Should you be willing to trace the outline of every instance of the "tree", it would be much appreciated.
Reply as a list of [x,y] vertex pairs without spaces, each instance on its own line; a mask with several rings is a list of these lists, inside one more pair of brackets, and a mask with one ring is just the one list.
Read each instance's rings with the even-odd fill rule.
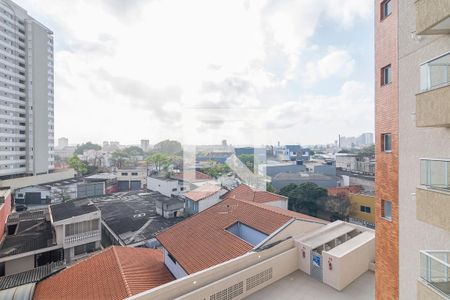
[[154,153],[147,157],[146,159],[147,163],[154,165],[156,169],[158,172],[162,169],[168,166],[171,162],[172,161],[170,156],[168,154],[164,153]]
[[280,190],[280,194],[288,197],[288,205],[289,209],[295,211],[317,216],[317,212],[319,208],[321,203],[327,196],[327,190],[320,187],[314,183],[307,182],[299,185],[294,184],[290,184],[284,187]]
[[68,161],[69,166],[77,171],[77,173],[83,175],[87,173],[88,171],[87,164],[80,160],[80,158],[76,155],[71,156]]
[[329,196],[325,201],[324,207],[326,211],[327,211],[332,214],[331,215],[333,219],[347,220],[348,217],[350,213],[351,207],[351,202],[347,194],[345,193],[339,193],[335,196]]
[[102,149],[100,145],[92,143],[93,142],[88,142],[77,146],[76,150],[75,150],[74,154],[78,155],[82,155],[86,150],[97,150],[97,151]]
[[371,158],[375,156],[375,147],[374,145],[370,145],[370,146],[365,147],[361,149],[357,152],[357,155],[360,157],[369,157]]
[[203,172],[212,177],[217,178],[221,176],[230,172],[231,170],[228,165],[220,163],[217,163],[211,162],[211,166],[204,169],[203,168]]
[[128,153],[122,150],[115,150],[111,155],[111,162],[114,167],[121,169],[123,166],[124,168],[125,163],[129,158],[129,157]]
[[183,151],[181,143],[177,141],[173,140],[165,140],[156,144],[153,149],[154,152],[161,152],[163,153],[175,155],[175,154],[180,155]]
[[268,182],[266,185],[266,191],[273,193],[277,193],[277,190],[273,187],[272,183]]
[[131,146],[124,149],[123,150],[129,157],[138,156],[142,156],[146,153],[139,147],[135,146]]
[[254,171],[254,155],[252,154],[242,154],[238,157],[240,161],[246,165],[248,169],[250,169],[253,173]]

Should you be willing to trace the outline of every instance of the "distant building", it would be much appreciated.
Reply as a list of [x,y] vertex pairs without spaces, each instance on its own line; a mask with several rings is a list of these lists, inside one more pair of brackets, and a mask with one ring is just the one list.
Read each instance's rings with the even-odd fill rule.
[[264,175],[267,176],[272,177],[280,173],[295,173],[302,172],[306,171],[306,167],[301,160],[293,163],[290,162],[286,163],[271,163],[258,165],[258,170],[260,175]]
[[69,144],[68,145],[69,141],[68,138],[64,137],[62,137],[58,139],[58,148],[61,149],[62,149],[68,146]]
[[86,183],[103,182],[105,187],[105,194],[111,194],[117,192],[118,192],[118,183],[117,176],[113,174],[109,173],[99,173],[84,178],[84,179]]
[[185,171],[181,173],[176,173],[171,176],[172,179],[180,180],[185,182],[191,184],[192,187],[198,187],[202,185],[210,183],[214,184],[215,182],[214,178],[204,173],[197,171]]
[[338,183],[337,177],[311,173],[303,172],[298,173],[282,173],[275,175],[272,179],[272,186],[279,190],[286,186],[290,184],[296,184],[298,185],[304,183],[314,183],[323,188],[336,187]]
[[170,197],[174,195],[178,196],[190,190],[190,183],[186,182],[182,180],[165,177],[153,176],[148,176],[147,179],[147,186],[146,186],[148,190],[158,192],[165,196]]
[[129,191],[135,191],[139,190],[144,189],[147,183],[147,168],[135,168],[133,169],[118,169],[113,172],[117,176],[118,186],[118,192]]
[[195,214],[200,212],[214,205],[220,201],[220,198],[226,191],[219,186],[210,184],[206,184],[199,187],[188,192],[183,195],[186,200],[185,204],[186,214]]
[[0,276],[16,274],[55,262],[65,261],[70,262],[77,260],[100,248],[101,233],[100,228],[101,211],[87,201],[73,201],[66,203],[51,205],[48,209],[29,212],[10,214],[7,223],[7,234],[0,246]]
[[331,176],[335,177],[336,175],[336,166],[327,164],[324,164],[320,165],[315,165],[313,168],[313,172],[317,174],[328,175],[326,176]]
[[336,153],[336,168],[346,171],[354,172],[371,175],[375,175],[375,160],[370,158],[364,157],[360,157],[356,154],[340,153]]
[[44,186],[30,186],[28,187],[20,188],[15,190],[14,194],[14,198],[15,204],[20,204],[31,205],[35,204],[44,205],[51,203],[51,188]]
[[150,149],[149,146],[149,140],[147,139],[142,139],[140,142],[141,149],[144,151],[148,151]]
[[[102,213],[102,244],[105,248],[110,245],[133,246],[141,246],[146,245],[150,247],[156,247],[155,235],[161,231],[183,220],[182,215],[179,209],[184,201],[178,197],[168,197],[156,192],[129,192],[125,193],[114,194],[109,196],[91,199],[94,204]],[[172,212],[167,214],[165,208]]]
[[8,178],[12,176],[34,175],[48,173],[54,170],[54,75],[53,32],[29,15],[26,10],[9,0],[2,0],[0,4],[0,30],[2,34],[2,41],[0,61],[2,73],[0,77],[2,114],[2,131],[0,139],[0,177]]

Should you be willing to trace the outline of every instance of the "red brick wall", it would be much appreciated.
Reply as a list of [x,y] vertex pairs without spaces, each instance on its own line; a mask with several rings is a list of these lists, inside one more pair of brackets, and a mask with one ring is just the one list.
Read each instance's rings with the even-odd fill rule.
[[0,205],[0,240],[2,240],[4,236],[5,232],[5,227],[7,219],[11,211],[11,202],[12,200],[11,193],[10,193],[5,197],[4,202],[4,203]]
[[[376,203],[375,207],[376,233],[376,270],[375,274],[376,288],[376,299],[399,299],[399,269],[398,246],[398,41],[397,37],[398,9],[398,0],[391,0],[393,10],[392,14],[383,20],[379,20],[382,0],[375,0],[375,103],[376,169]],[[381,87],[381,69],[390,63],[392,67],[392,83]],[[382,216],[381,206],[382,200],[392,201],[392,221],[385,220]],[[382,152],[381,134],[392,133],[392,153]]]

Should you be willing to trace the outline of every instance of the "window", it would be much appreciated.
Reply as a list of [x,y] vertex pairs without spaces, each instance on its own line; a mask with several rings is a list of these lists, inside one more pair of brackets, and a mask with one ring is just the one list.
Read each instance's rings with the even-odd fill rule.
[[366,213],[371,213],[371,208],[366,206],[362,206],[361,204],[360,209],[360,211]]
[[88,253],[94,252],[96,249],[95,242],[93,242],[91,243],[85,244],[77,246],[74,247],[74,254],[75,256],[83,254]]
[[138,173],[136,172],[132,172],[131,175],[134,176],[138,176]]
[[382,20],[389,16],[392,12],[392,5],[391,0],[386,0],[381,3],[381,20]]
[[172,191],[177,191],[177,188],[173,188]]
[[381,85],[386,85],[391,83],[392,81],[392,74],[391,65],[387,65],[381,69]]
[[382,216],[383,218],[390,221],[392,220],[392,201],[382,200],[382,212],[381,210]]
[[124,172],[123,173],[122,171],[121,176],[128,176],[128,173]]
[[389,133],[385,133],[387,134],[382,134],[382,151],[385,152],[391,152],[392,150],[392,135]]
[[70,224],[65,225],[65,235],[66,237],[74,235],[88,232],[96,230],[99,230],[99,219],[93,219],[95,220],[86,221]]

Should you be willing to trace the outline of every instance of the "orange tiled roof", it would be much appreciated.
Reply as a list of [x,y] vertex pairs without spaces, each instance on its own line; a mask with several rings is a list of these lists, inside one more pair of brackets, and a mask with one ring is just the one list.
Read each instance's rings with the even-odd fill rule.
[[206,184],[202,186],[188,192],[184,194],[184,196],[194,201],[199,201],[211,196],[215,194],[220,191],[221,187],[211,184]]
[[223,196],[223,198],[233,198],[235,199],[249,201],[249,202],[264,203],[282,200],[286,200],[287,202],[287,197],[265,191],[256,191],[247,185],[242,184],[240,185]]
[[362,189],[362,187],[357,185],[353,185],[353,186],[342,187],[338,187],[328,188],[328,195],[331,196],[336,196],[341,193],[348,195],[350,193],[360,193]]
[[185,172],[172,175],[172,178],[189,182],[193,183],[198,182],[212,180],[212,179],[209,175],[202,173],[198,171],[185,171]]
[[290,216],[268,209],[266,205],[257,206],[245,201],[240,201],[232,198],[228,198],[215,205],[177,224],[157,235],[156,237],[164,247],[178,262],[187,273],[191,274],[240,256],[251,250],[253,246],[245,241],[230,233],[225,229],[239,221],[267,235],[271,234],[292,219]]
[[163,253],[159,250],[140,248],[121,247],[113,246],[78,263],[38,283],[34,295],[33,299],[122,299],[136,294],[174,280],[174,278],[163,263]]

